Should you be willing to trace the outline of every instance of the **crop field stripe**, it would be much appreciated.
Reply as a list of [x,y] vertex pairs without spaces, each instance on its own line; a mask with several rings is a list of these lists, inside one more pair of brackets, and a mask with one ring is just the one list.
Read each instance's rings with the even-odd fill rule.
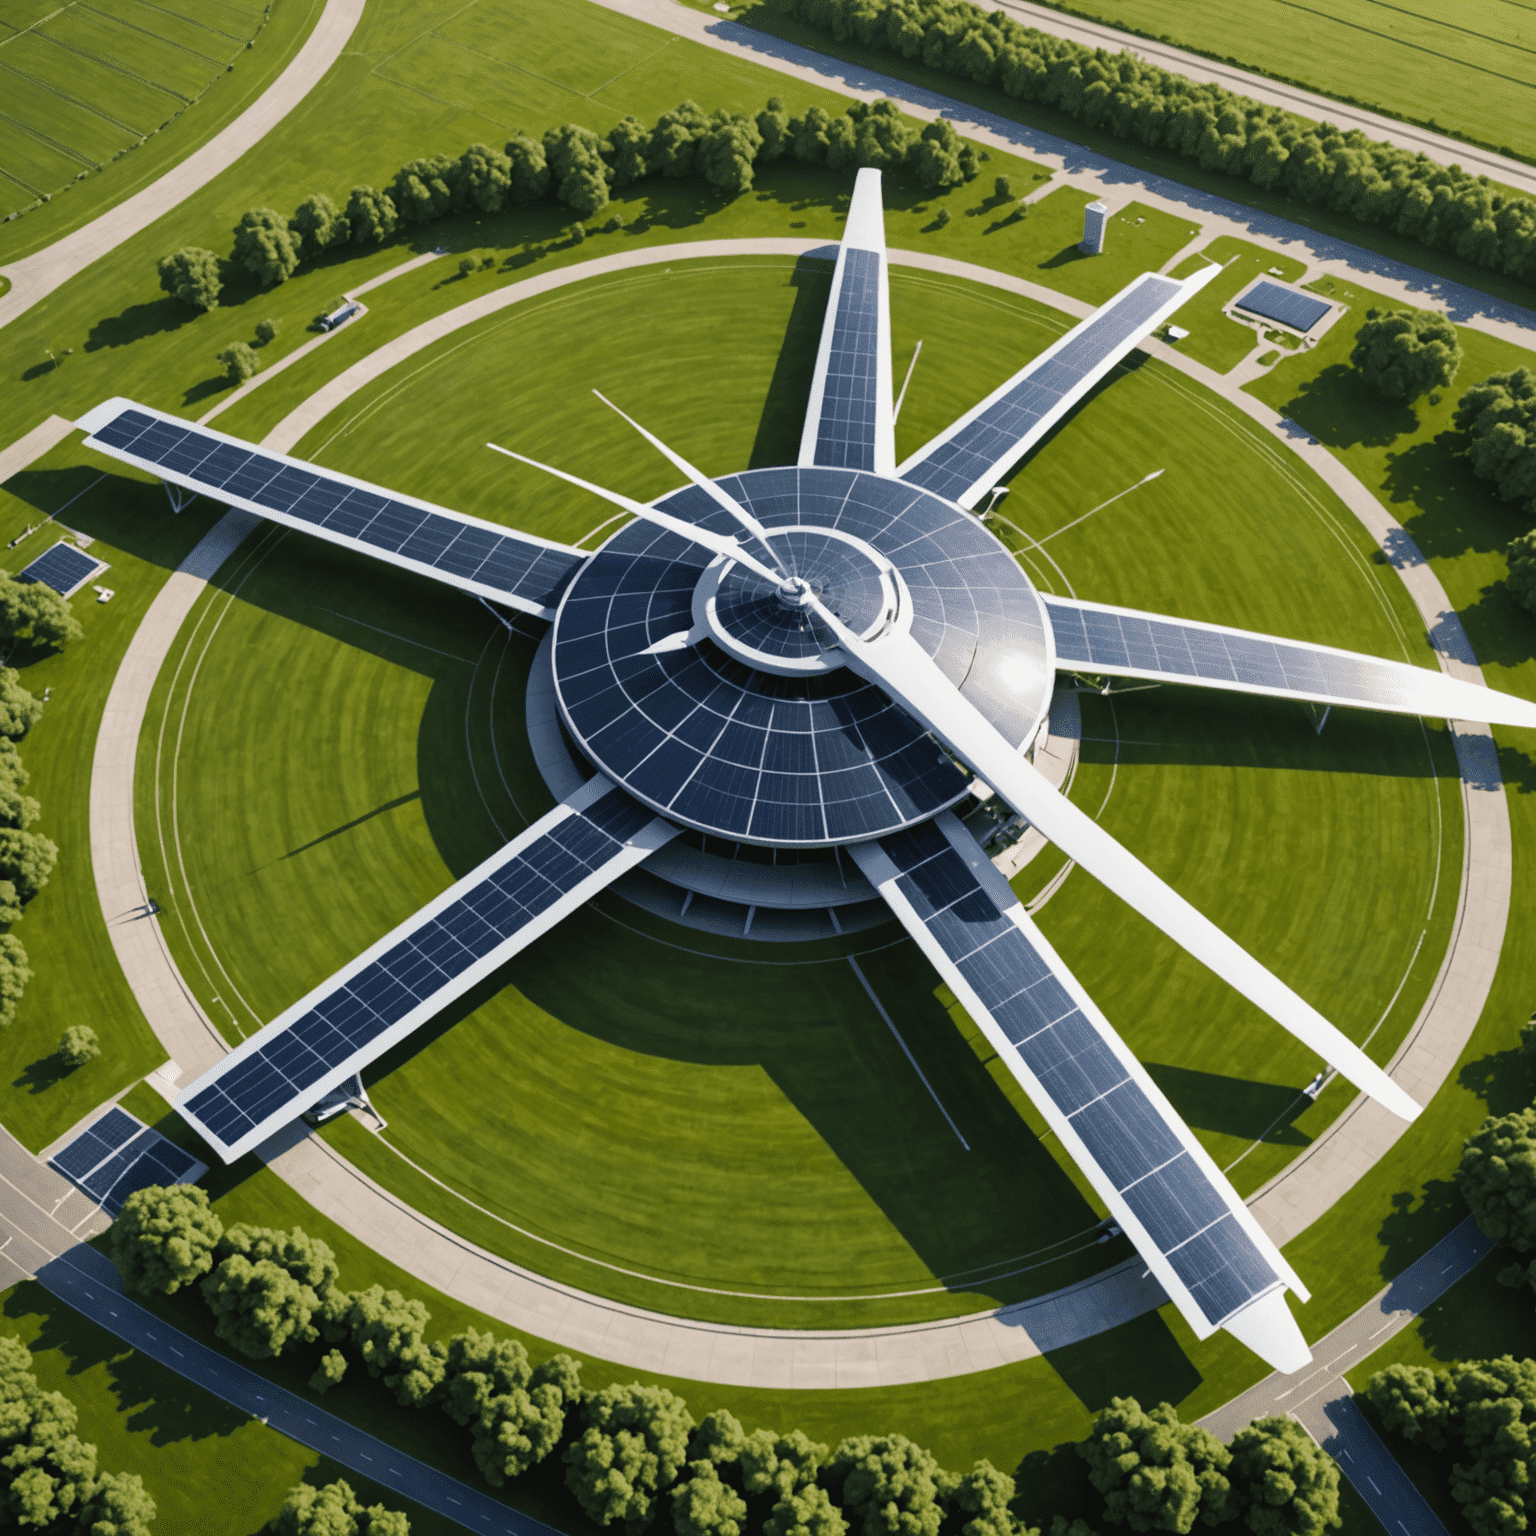
[[65,144],[44,133],[39,129],[0,110],[0,119],[10,123],[22,132],[46,145],[50,148],[79,162],[82,166],[94,167],[96,162]]
[[248,37],[226,31],[194,16],[189,16],[164,6],[155,4],[153,0],[136,0],[137,4],[157,11],[185,24],[227,39],[242,47]]
[[39,32],[38,36],[61,49],[109,69],[116,73],[138,81],[187,104],[194,99],[139,72],[49,34]]
[[79,9],[148,38],[152,41],[187,52],[207,64],[222,67],[228,60],[203,53],[161,32],[154,31],[95,7],[79,0]]
[[38,78],[0,58],[0,69],[12,74],[41,90],[106,121],[124,132],[139,137],[143,131],[112,116],[94,104],[64,92],[58,87]]

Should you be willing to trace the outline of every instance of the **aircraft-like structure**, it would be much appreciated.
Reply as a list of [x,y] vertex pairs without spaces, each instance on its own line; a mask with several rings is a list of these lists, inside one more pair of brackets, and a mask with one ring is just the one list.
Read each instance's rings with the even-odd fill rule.
[[252,446],[118,398],[81,419],[92,447],[186,489],[550,622],[534,681],[557,709],[565,778],[557,807],[233,1051],[180,1095],[179,1112],[231,1161],[310,1108],[584,902],[651,857],[682,886],[711,847],[831,851],[866,896],[878,892],[967,1009],[1200,1338],[1225,1328],[1279,1370],[1296,1370],[1311,1357],[1283,1293],[1309,1293],[1154,1082],[1045,939],[954,811],[978,779],[1064,852],[1373,1098],[1410,1120],[1420,1107],[1333,1025],[1053,787],[1024,755],[1043,729],[1059,670],[1144,678],[1343,706],[1532,726],[1536,705],[1413,666],[1278,638],[1040,594],[970,507],[1104,376],[1219,269],[1181,280],[1145,273],[904,462],[895,463],[888,275],[879,172],[860,171],[836,262],[797,463],[711,479],[643,430],[687,482],[650,506],[552,469],[634,515],[594,553],[551,543]]

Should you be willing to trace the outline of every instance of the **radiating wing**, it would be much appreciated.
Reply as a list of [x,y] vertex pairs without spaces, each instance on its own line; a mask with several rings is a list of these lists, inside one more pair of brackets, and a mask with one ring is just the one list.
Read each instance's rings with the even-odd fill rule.
[[679,831],[599,775],[241,1045],[181,1093],[176,1108],[229,1163],[319,1101],[672,837]]
[[946,811],[932,821],[849,851],[986,1035],[999,1058],[1022,1086],[1200,1339],[1227,1327],[1277,1369],[1294,1372],[1311,1357],[1283,1297],[1288,1286],[1305,1301],[1309,1294],[1188,1128],[1024,911],[1009,887],[954,815]]
[[909,482],[969,508],[1147,334],[1156,329],[1222,268],[1213,264],[1182,281],[1146,272],[901,464],[896,472]]
[[1536,728],[1536,704],[1431,670],[1323,646],[1097,604],[1044,596],[1054,636],[1058,666],[1114,676],[1136,677],[1382,711]]
[[798,461],[801,466],[820,465],[892,474],[895,466],[889,297],[880,172],[866,167],[858,173],[833,278],[817,358]]
[[166,480],[229,505],[540,617],[552,618],[561,593],[588,556],[585,552],[453,512],[284,455],[274,453],[118,397],[95,408],[76,424],[88,432],[87,445]]

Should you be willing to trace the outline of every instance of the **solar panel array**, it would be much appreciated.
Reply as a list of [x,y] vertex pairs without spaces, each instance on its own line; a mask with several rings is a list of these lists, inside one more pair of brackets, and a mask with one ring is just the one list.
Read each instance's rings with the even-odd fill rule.
[[1326,315],[1332,306],[1319,298],[1268,280],[1260,280],[1237,300],[1235,307],[1277,322],[1305,334]]
[[1056,353],[1026,370],[1002,396],[904,472],[903,478],[938,495],[957,501],[979,482],[1007,467],[1018,455],[1023,438],[1052,411],[1082,388],[1085,380],[1111,356],[1146,332],[1157,312],[1182,290],[1180,283],[1153,274],[1100,309]]
[[[686,649],[644,655],[648,646],[692,625],[692,595],[710,555],[682,537],[637,521],[614,536],[572,583],[556,623],[554,674],[566,722],[588,756],[606,773],[667,816],[721,837],[771,844],[843,842],[877,835],[931,814],[965,792],[966,777],[923,730],[879,689],[845,669],[800,677],[772,675],[738,662],[708,638]],[[846,470],[793,467],[745,472],[720,483],[770,530],[792,525],[835,528],[871,543],[902,572],[914,605],[911,632],[954,683],[1016,744],[1033,728],[1052,682],[1039,601],[1014,559],[975,518],[902,482]],[[674,515],[730,535],[737,526],[703,491],[690,487],[659,504]],[[1025,686],[1004,687],[1002,658],[1028,657],[1040,675]]]
[[877,413],[879,298],[882,256],[877,252],[847,246],[842,255],[843,275],[837,303],[816,437],[814,464],[865,470],[873,469]]
[[1230,1189],[1220,1188],[1190,1154],[1174,1128],[1021,929],[1001,911],[942,831],[932,821],[882,840],[880,845],[900,872],[896,884],[951,963],[976,994],[1025,1067],[1082,1140],[1089,1155],[1143,1227],[1212,1327],[1282,1280],[1229,1207]]
[[153,1185],[168,1186],[180,1182],[199,1166],[197,1159],[116,1106],[52,1157],[49,1164],[69,1178],[115,1218],[132,1191]]
[[1144,672],[1197,683],[1226,683],[1238,688],[1268,688],[1305,696],[1415,711],[1422,682],[1439,683],[1440,675],[1404,665],[1238,631],[1191,625],[1177,620],[1088,607],[1043,596],[1055,638],[1058,666],[1105,672]]
[[69,597],[105,567],[104,563],[67,542],[60,541],[28,564],[17,576],[16,580],[44,584],[64,597]]
[[140,409],[126,409],[87,439],[149,469],[170,471],[218,500],[346,540],[360,548],[418,562],[456,584],[472,583],[533,604],[552,607],[585,557],[581,552],[544,545],[514,532],[487,527],[441,510],[432,510],[374,488],[363,488],[311,465],[237,444],[206,430],[154,416]]
[[588,877],[613,860],[654,815],[619,789],[611,789],[586,809],[559,820],[550,830],[492,868],[481,880],[434,915],[398,934],[385,952],[332,987],[295,1018],[269,1026],[192,1087],[177,1105],[184,1116],[229,1148],[339,1068],[372,1060],[371,1050],[389,1030],[508,941]]

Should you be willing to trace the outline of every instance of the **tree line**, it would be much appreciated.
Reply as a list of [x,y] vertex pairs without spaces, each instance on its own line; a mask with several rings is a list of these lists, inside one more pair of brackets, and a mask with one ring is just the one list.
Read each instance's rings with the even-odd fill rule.
[[[58,849],[49,838],[28,830],[41,814],[38,800],[25,793],[30,778],[16,745],[42,716],[44,704],[23,686],[18,670],[0,664],[0,926],[8,929],[21,920],[26,905],[47,883],[57,861]],[[0,639],[12,653],[17,647],[58,651],[84,634],[66,599],[40,582],[20,581],[0,569]],[[31,974],[24,947],[13,932],[0,933],[0,1030],[12,1023]],[[58,1050],[66,1065],[77,1066],[99,1054],[99,1045],[90,1026],[76,1025],[66,1031]]]
[[[355,186],[342,207],[323,192],[305,197],[289,220],[270,208],[249,209],[236,226],[229,261],[269,286],[285,281],[305,262],[346,244],[369,246],[384,242],[402,228],[419,227],[451,214],[475,211],[490,214],[552,196],[575,213],[577,238],[585,234],[584,222],[605,210],[614,191],[652,178],[701,178],[726,197],[750,190],[756,167],[785,157],[842,172],[862,166],[910,170],[923,186],[937,190],[975,178],[982,156],[945,121],[918,125],[889,100],[853,104],[841,117],[816,107],[791,117],[776,96],[756,116],[719,110],[709,114],[687,100],[649,126],[627,115],[604,136],[570,122],[535,137],[519,130],[498,150],[477,142],[457,157],[439,155],[407,161],[385,187]],[[201,311],[216,308],[223,284],[223,265],[214,251],[188,247],[168,255],[158,265],[162,290]]]
[[[580,1362],[563,1352],[534,1364],[521,1342],[470,1329],[444,1340],[426,1337],[431,1315],[422,1301],[376,1285],[353,1293],[343,1288],[332,1249],[304,1232],[224,1224],[200,1187],[184,1185],[135,1191],[110,1230],[112,1255],[128,1290],[166,1295],[196,1285],[223,1341],[254,1360],[323,1347],[309,1385],[323,1394],[358,1364],[404,1407],[437,1408],[470,1433],[473,1461],[487,1482],[497,1487],[558,1455],[567,1487],[586,1516],[605,1527],[622,1521],[627,1536],[670,1523],[675,1536],[845,1536],[852,1526],[863,1536],[1042,1536],[1015,1514],[1016,1479],[982,1459],[962,1475],[943,1468],[930,1451],[899,1434],[854,1436],[830,1447],[800,1431],[746,1430],[728,1410],[716,1409],[696,1420],[685,1399],[662,1387],[634,1382],[593,1388],[582,1385]],[[1338,1468],[1291,1420],[1257,1420],[1226,1445],[1164,1404],[1145,1412],[1134,1399],[1117,1399],[1099,1415],[1079,1451],[1108,1523],[1146,1531],[1191,1532],[1197,1524],[1315,1536],[1338,1524]],[[1094,1536],[1082,1521],[1055,1519],[1050,1536]]]
[[1298,202],[1327,207],[1525,281],[1536,276],[1536,200],[1504,193],[1487,180],[1370,137],[1361,130],[1340,131],[1208,83],[1198,83],[1126,52],[1112,53],[1036,31],[1000,11],[986,12],[968,0],[785,0],[791,13],[839,38],[886,50],[1021,99],[1046,104],[1086,124],[1195,161],[1204,169],[1242,177],[1261,189],[1283,191]]
[[[1450,1490],[1477,1536],[1518,1536],[1536,1526],[1536,1362],[1505,1356],[1493,1360],[1458,1362],[1439,1372],[1423,1366],[1393,1365],[1374,1375],[1368,1385],[1368,1397],[1387,1428],[1411,1443],[1435,1452],[1454,1451],[1459,1457],[1451,1469]],[[1507,1285],[1536,1290],[1536,1165],[1536,1105],[1507,1115],[1490,1115],[1465,1143],[1456,1176],[1457,1185],[1482,1233],[1518,1256],[1497,1278]],[[1521,1054],[1536,1059],[1536,1019],[1535,1015],[1521,1032]]]
[[98,1471],[96,1446],[79,1438],[77,1409],[62,1393],[42,1391],[33,1372],[30,1352],[18,1339],[0,1335],[0,1526],[27,1527],[65,1536],[148,1536],[157,1509],[137,1473],[106,1473]]

